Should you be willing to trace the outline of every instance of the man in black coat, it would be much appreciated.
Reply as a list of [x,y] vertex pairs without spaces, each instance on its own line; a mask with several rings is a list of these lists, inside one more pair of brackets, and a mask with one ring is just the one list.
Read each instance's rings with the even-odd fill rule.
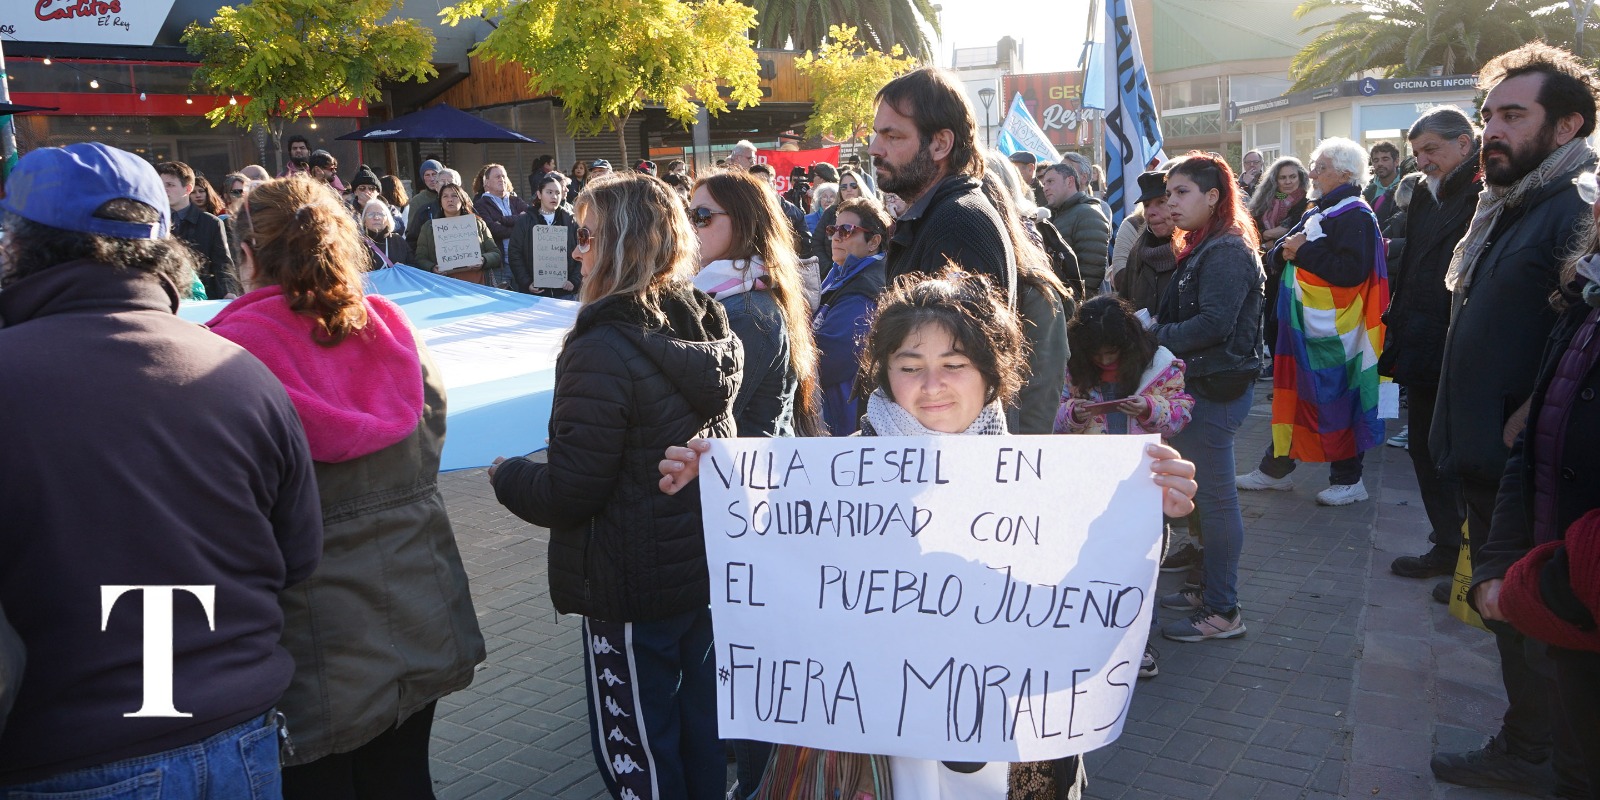
[[1462,518],[1454,485],[1439,474],[1429,439],[1438,392],[1440,367],[1450,315],[1450,292],[1445,287],[1445,278],[1455,246],[1465,234],[1482,187],[1478,161],[1478,141],[1471,121],[1455,106],[1440,106],[1419,117],[1407,134],[1427,185],[1416,188],[1406,212],[1407,242],[1390,277],[1394,295],[1386,315],[1387,337],[1379,364],[1380,373],[1394,379],[1408,391],[1410,436],[1408,448],[1432,531],[1433,549],[1420,556],[1403,556],[1392,562],[1391,571],[1404,577],[1422,578],[1453,575],[1460,548]]
[[[1549,299],[1557,288],[1560,265],[1589,209],[1573,180],[1595,167],[1596,155],[1584,140],[1595,129],[1600,80],[1569,52],[1534,42],[1495,58],[1480,73],[1481,85],[1489,89],[1481,111],[1485,122],[1480,158],[1487,186],[1445,279],[1452,293],[1451,320],[1446,337],[1430,444],[1443,474],[1458,480],[1473,551],[1486,542],[1519,411],[1532,394],[1538,365],[1556,318]],[[1497,640],[1508,704],[1499,733],[1478,751],[1435,754],[1430,766],[1438,780],[1473,787],[1549,788],[1552,763],[1562,796],[1584,796],[1582,774],[1572,766],[1583,761],[1552,706],[1557,696],[1542,648],[1503,622],[1488,622]]]
[[888,280],[914,272],[936,274],[952,261],[968,272],[985,275],[1008,302],[1015,301],[1015,260],[1011,242],[998,213],[981,191],[983,162],[975,141],[976,125],[960,82],[944,70],[928,67],[907,73],[888,83],[878,92],[873,141],[868,151],[873,159],[880,190],[898,195],[908,206],[899,216],[886,253]]
[[166,189],[171,215],[173,234],[188,243],[200,257],[200,279],[210,300],[235,297],[242,293],[233,262],[224,223],[218,218],[193,205],[189,198],[195,184],[195,173],[186,163],[173,161],[157,164],[156,169]]

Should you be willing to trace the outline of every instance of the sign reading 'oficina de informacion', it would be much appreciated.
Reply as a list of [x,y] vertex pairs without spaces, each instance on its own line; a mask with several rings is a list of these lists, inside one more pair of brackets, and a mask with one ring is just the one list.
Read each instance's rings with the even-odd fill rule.
[[153,44],[173,5],[175,0],[10,0],[0,4],[0,33],[8,39],[35,42],[149,46]]

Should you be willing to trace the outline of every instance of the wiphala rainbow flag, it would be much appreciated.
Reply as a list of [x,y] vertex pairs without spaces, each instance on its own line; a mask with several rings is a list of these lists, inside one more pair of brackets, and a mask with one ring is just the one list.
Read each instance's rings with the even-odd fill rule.
[[[1350,458],[1383,442],[1385,425],[1378,417],[1379,376],[1376,369],[1386,330],[1381,317],[1389,301],[1385,255],[1381,245],[1377,248],[1373,272],[1367,281],[1354,287],[1338,287],[1290,263],[1284,271],[1278,298],[1278,345],[1274,355],[1274,389],[1271,424],[1275,455],[1287,455],[1304,462],[1330,462]],[[1324,215],[1331,218],[1346,213],[1366,213],[1376,230],[1377,222],[1369,208],[1355,197],[1356,202],[1338,204]]]

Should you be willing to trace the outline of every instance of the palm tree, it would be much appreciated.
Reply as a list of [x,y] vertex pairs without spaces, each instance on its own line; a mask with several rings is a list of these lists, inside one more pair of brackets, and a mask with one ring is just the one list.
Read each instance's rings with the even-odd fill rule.
[[1293,59],[1290,69],[1293,91],[1337,83],[1367,70],[1379,70],[1387,77],[1416,77],[1439,65],[1447,75],[1476,72],[1487,60],[1537,38],[1565,47],[1573,35],[1571,11],[1566,12],[1566,26],[1556,25],[1561,4],[1541,0],[1307,0],[1294,11],[1295,18],[1320,17],[1324,20],[1305,28],[1306,32],[1323,31]]
[[925,62],[934,61],[933,47],[923,27],[924,21],[936,36],[940,33],[939,20],[933,0],[742,0],[757,9],[756,46],[779,49],[816,50],[827,35],[830,25],[841,24],[857,27],[862,40],[875,49],[887,52],[897,43],[910,54]]

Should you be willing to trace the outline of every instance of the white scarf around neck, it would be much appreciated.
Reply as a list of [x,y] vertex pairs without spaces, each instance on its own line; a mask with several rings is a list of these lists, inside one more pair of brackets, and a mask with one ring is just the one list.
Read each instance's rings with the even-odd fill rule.
[[987,404],[972,423],[965,430],[958,434],[935,431],[924,426],[908,411],[890,399],[883,389],[879,387],[868,398],[866,418],[876,436],[942,436],[965,435],[1002,435],[1008,433],[1004,412],[998,400]]

